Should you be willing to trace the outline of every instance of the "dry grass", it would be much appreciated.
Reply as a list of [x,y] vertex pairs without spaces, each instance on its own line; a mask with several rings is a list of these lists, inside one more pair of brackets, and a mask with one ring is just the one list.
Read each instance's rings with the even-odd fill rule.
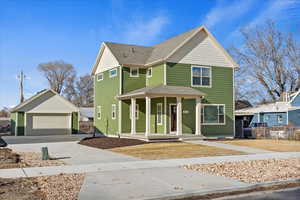
[[264,139],[254,139],[250,140],[240,140],[222,141],[218,141],[221,143],[230,144],[234,145],[245,146],[253,148],[261,149],[278,152],[296,152],[300,151],[300,141],[284,140]]
[[231,155],[238,155],[246,153],[236,151],[219,148],[209,146],[179,142],[165,142],[161,143],[153,143],[145,144],[134,146],[123,147],[110,149],[110,151],[124,154],[144,159],[156,160],[161,159],[179,158],[200,157],[216,156]]

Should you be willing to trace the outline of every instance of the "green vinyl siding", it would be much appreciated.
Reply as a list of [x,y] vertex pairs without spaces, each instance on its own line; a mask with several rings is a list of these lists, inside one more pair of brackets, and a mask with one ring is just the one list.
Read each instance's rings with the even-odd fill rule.
[[[130,110],[131,100],[125,100],[123,101],[122,102],[122,132],[125,133],[130,133],[131,131],[131,127]],[[138,118],[136,121],[136,132],[140,133],[144,133],[145,131],[145,122],[146,124],[145,116],[146,118],[145,111],[145,99],[136,99],[136,103],[138,106],[139,107]]]
[[122,93],[126,93],[137,89],[142,88],[146,86],[146,69],[139,69],[139,77],[130,77],[130,68],[128,67],[122,67]]
[[16,126],[17,124],[17,136],[24,136],[25,128],[24,124],[25,120],[25,116],[24,112],[18,112],[16,117],[17,121]]
[[[157,124],[157,104],[160,103],[161,103],[163,107],[164,99],[162,98],[152,98],[151,101],[151,114],[150,127],[151,133],[156,133],[163,134],[164,132],[164,123],[160,124]],[[162,109],[162,117],[164,114],[164,109]]]
[[72,134],[74,134],[78,133],[79,129],[78,125],[79,126],[78,112],[73,112],[72,115]]
[[[227,135],[233,136],[234,130],[233,104],[233,69],[224,67],[211,67],[212,73],[212,88],[202,87],[194,87],[194,88],[203,92],[208,95],[203,99],[203,103],[208,104],[225,104],[225,115],[226,125],[202,125],[202,133],[206,136],[210,136]],[[191,64],[183,64],[167,63],[166,74],[167,72],[167,85],[191,87]],[[186,118],[194,118],[194,116],[183,115],[183,123],[185,123]],[[186,124],[189,130],[194,130],[194,125],[190,124]],[[196,103],[188,103],[191,104],[187,107],[192,107],[192,104]],[[183,128],[184,129],[185,124],[183,124]]]
[[16,112],[12,112],[14,113],[11,113],[10,117],[11,121],[10,119],[11,123],[11,125],[9,126],[11,126],[10,130],[11,128],[11,135],[15,135],[16,129]]
[[[95,112],[94,123],[96,130],[97,131],[105,134],[112,135],[116,135],[118,132],[118,117],[119,119],[118,112],[118,105],[119,107],[118,101],[115,97],[119,94],[119,87],[120,79],[119,81],[120,73],[120,69],[118,66],[117,75],[118,76],[110,77],[109,76],[109,72],[110,70],[103,72],[103,80],[101,81],[97,81],[97,73],[94,77],[95,97],[94,109]],[[112,119],[111,113],[112,109],[112,104],[116,104],[116,119]],[[97,119],[97,107],[101,105],[101,119]]]
[[151,77],[147,77],[147,86],[152,86],[162,84],[164,84],[164,64],[160,64],[162,65],[153,66],[152,69],[152,75]]

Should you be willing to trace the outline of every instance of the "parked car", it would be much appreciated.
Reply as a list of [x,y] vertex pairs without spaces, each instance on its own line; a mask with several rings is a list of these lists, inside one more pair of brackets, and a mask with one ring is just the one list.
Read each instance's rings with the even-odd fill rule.
[[253,138],[252,133],[252,129],[254,128],[263,127],[267,127],[267,123],[254,123],[250,124],[250,126],[246,128],[243,128],[244,136],[246,138]]

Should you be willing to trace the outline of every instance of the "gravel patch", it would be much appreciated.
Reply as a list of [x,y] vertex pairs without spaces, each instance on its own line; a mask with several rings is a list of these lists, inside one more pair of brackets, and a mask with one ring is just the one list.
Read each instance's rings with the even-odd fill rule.
[[59,174],[61,175],[43,177],[29,178],[7,179],[0,178],[0,199],[11,200],[17,200],[15,199],[22,200],[74,200],[78,199],[78,195],[82,184],[84,179],[84,174]]
[[64,165],[64,162],[60,160],[54,159],[53,158],[49,160],[42,160],[42,156],[41,153],[25,152],[15,152],[8,148],[0,148],[0,169],[17,168],[33,167],[54,166]]
[[187,165],[183,166],[183,168],[197,171],[214,175],[237,179],[243,182],[250,183],[259,183],[273,181],[280,181],[292,179],[300,179],[300,158],[291,158],[289,159],[281,159],[259,160],[250,161],[232,162],[228,162],[212,164],[201,164]]

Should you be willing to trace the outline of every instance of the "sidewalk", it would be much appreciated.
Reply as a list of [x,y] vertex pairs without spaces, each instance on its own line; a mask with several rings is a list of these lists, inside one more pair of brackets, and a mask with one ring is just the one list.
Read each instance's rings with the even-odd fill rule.
[[270,153],[272,153],[272,151],[270,151],[258,149],[242,146],[227,144],[220,143],[208,141],[199,140],[196,140],[192,141],[185,141],[188,143],[204,145],[217,147],[232,150],[239,151],[252,154]]
[[175,159],[157,160],[151,160],[129,161],[120,162],[104,163],[100,163],[80,165],[70,165],[60,166],[42,167],[22,168],[8,169],[4,169],[0,170],[0,177],[5,178],[32,177],[56,175],[62,173],[83,173],[100,172],[117,171],[135,169],[160,168],[172,167],[176,167],[181,166],[187,164],[204,164],[224,162],[244,161],[249,160],[257,160],[272,159],[276,158],[281,159],[287,158],[300,157],[300,152],[274,152],[276,153],[255,154],[245,155],[223,156],[208,157],[190,158]]

